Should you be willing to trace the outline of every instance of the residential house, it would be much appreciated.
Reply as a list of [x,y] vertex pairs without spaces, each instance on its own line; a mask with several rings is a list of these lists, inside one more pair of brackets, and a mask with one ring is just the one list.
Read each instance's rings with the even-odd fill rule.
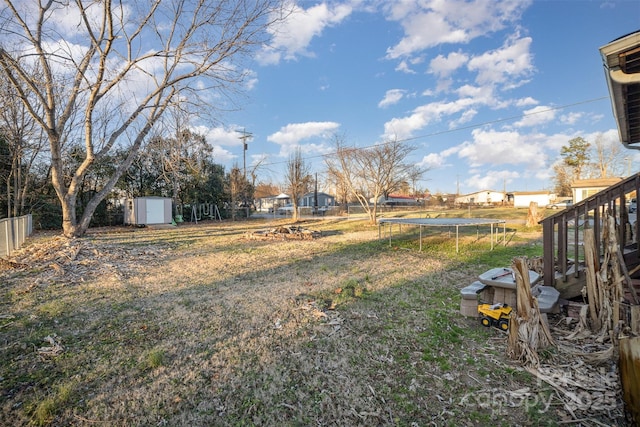
[[506,201],[505,193],[501,191],[486,190],[476,192],[463,195],[459,195],[455,197],[455,204],[489,205],[502,204]]
[[571,187],[573,195],[573,202],[577,203],[585,199],[594,194],[620,182],[624,178],[617,177],[615,178],[609,178],[591,179],[577,180],[572,183]]
[[[335,206],[335,197],[329,194],[322,192],[311,192],[304,195],[299,201],[299,207],[331,207]],[[317,197],[317,203],[315,202]]]
[[[419,204],[419,200],[415,197],[405,195],[395,194],[390,194],[387,196],[380,196],[378,199],[378,205],[395,206],[414,206]],[[370,203],[373,203],[374,199],[370,199]]]
[[263,197],[259,198],[255,201],[256,211],[261,212],[272,212],[276,209],[284,206],[290,202],[290,196],[284,193],[279,194],[279,195]]
[[548,191],[523,191],[521,192],[514,192],[510,193],[513,198],[513,206],[516,208],[528,208],[532,202],[537,203],[539,207],[545,207],[551,203],[556,200],[556,195]]

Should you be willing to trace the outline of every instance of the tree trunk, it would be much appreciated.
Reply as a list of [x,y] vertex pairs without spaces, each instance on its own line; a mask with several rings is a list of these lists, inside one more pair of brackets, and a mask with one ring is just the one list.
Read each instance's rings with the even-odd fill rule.
[[377,204],[375,201],[373,207],[371,207],[368,213],[369,213],[369,221],[370,225],[377,225]]
[[75,195],[67,195],[66,197],[59,199],[61,200],[62,216],[62,221],[63,235],[68,238],[81,237],[86,230],[80,230],[77,224],[76,217],[76,199]]
[[529,206],[529,209],[526,221],[526,226],[529,227],[535,227],[540,219],[540,215],[538,211],[538,204],[535,202],[531,202]]

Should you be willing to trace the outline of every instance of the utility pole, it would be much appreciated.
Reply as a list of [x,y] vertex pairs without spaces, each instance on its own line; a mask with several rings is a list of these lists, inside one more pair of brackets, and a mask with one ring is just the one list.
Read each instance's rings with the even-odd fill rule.
[[243,171],[245,182],[246,180],[246,152],[248,148],[247,139],[248,139],[252,138],[252,134],[248,132],[243,128],[242,132],[242,136],[238,137],[243,141]]
[[314,197],[314,213],[318,214],[318,188],[317,171],[315,174],[315,178]]
[[242,132],[242,136],[238,137],[243,141],[243,171],[244,181],[242,185],[242,203],[245,210],[246,216],[245,218],[249,219],[249,209],[247,199],[247,191],[246,156],[246,152],[248,148],[247,139],[252,138],[252,134],[248,132],[243,128]]

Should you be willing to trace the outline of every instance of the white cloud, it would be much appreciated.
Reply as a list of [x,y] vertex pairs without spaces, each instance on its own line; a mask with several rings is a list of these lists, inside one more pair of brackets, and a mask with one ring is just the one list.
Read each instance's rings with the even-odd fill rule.
[[482,190],[489,189],[499,191],[510,184],[514,180],[520,178],[521,174],[516,171],[502,170],[498,171],[492,170],[488,170],[488,171],[476,173],[465,181],[466,186],[475,190]]
[[469,103],[469,105],[489,105],[493,108],[498,108],[507,104],[496,99],[494,93],[494,87],[489,85],[481,86],[463,85],[454,92],[461,98],[469,98],[473,100],[473,103]]
[[215,127],[211,128],[204,125],[192,126],[192,130],[197,133],[204,136],[208,143],[212,146],[242,146],[242,140],[240,139],[241,133],[235,129],[241,129],[241,126],[219,127]]
[[[74,3],[64,2],[54,2],[46,18],[48,25],[54,24],[57,34],[66,40],[73,40],[88,43],[85,27],[80,11]],[[84,3],[86,19],[93,29],[98,28],[102,25],[104,10],[103,6],[100,2]],[[112,10],[115,26],[122,22],[128,23],[132,21],[131,9],[128,5],[119,4],[113,6]],[[34,20],[39,17],[38,6],[38,2],[30,1],[23,1],[21,5],[26,12],[21,12],[22,16],[26,18],[32,28],[34,28],[35,23],[28,20]]]
[[427,1],[409,0],[400,2],[389,2],[386,9],[388,20],[401,22],[405,34],[401,41],[387,50],[387,57],[393,59],[411,55],[422,50],[445,43],[467,43],[477,37],[501,30],[508,23],[519,19],[524,9],[530,4],[531,0],[514,1],[510,0],[453,0],[441,1],[435,0]]
[[447,56],[439,55],[435,58],[431,60],[429,67],[429,72],[434,74],[441,78],[448,77],[468,61],[468,55],[460,52],[452,52]]
[[470,59],[468,66],[469,71],[473,71],[477,72],[476,83],[481,86],[484,85],[509,84],[509,87],[516,87],[526,81],[523,78],[533,73],[532,56],[530,49],[532,40],[529,36],[522,38],[512,38],[506,41],[501,48],[481,54]]
[[385,96],[378,104],[378,108],[385,108],[391,105],[393,105],[400,101],[405,95],[406,91],[401,89],[393,89],[386,91]]
[[576,124],[584,115],[582,112],[574,112],[570,113],[564,114],[560,116],[560,120],[563,124],[572,125]]
[[538,101],[531,97],[527,97],[516,100],[515,105],[519,107],[525,107],[538,104]]
[[439,153],[431,153],[425,156],[424,156],[422,160],[418,162],[418,166],[423,167],[430,169],[437,169],[441,168],[445,165],[446,161],[446,157]]
[[[482,105],[489,106],[494,109],[507,107],[514,101],[502,101],[495,96],[496,86],[501,83],[508,87],[514,86],[521,83],[523,77],[533,72],[530,50],[531,38],[511,38],[500,48],[471,58],[468,62],[467,70],[477,72],[476,86],[465,84],[454,91],[461,98],[448,102],[436,102],[415,108],[410,116],[394,118],[384,124],[384,134],[387,138],[393,136],[403,139],[411,136],[417,131],[434,122],[440,121],[446,116],[459,115],[450,119],[449,127],[454,128],[469,122],[477,113],[477,107]],[[431,62],[437,67],[432,70],[443,76],[462,66],[467,59],[463,54],[458,53],[447,57],[441,56]],[[516,124],[516,126],[529,126],[553,119],[553,113],[541,113],[542,107],[537,107],[528,111],[530,115]],[[523,104],[533,102],[532,98],[519,101]],[[452,83],[444,78],[441,82]],[[437,88],[443,89],[444,85]]]
[[235,154],[223,147],[218,145],[212,145],[213,150],[212,155],[213,161],[219,164],[228,164],[235,160],[241,156]]
[[441,169],[446,166],[450,166],[450,163],[447,162],[447,159],[458,152],[460,148],[459,146],[455,146],[442,151],[439,153],[431,153],[423,157],[418,163],[418,167],[424,167],[430,169]]
[[341,125],[335,122],[307,122],[305,123],[301,123],[289,124],[283,127],[277,132],[267,137],[267,141],[282,145],[295,145],[304,140],[315,137],[327,137]]
[[313,38],[322,34],[325,28],[338,24],[350,15],[353,10],[351,6],[347,4],[321,3],[305,9],[297,5],[292,5],[292,13],[283,21],[277,25],[270,27],[268,31],[272,38],[271,44],[263,48],[256,58],[262,65],[277,64],[281,59],[292,60],[299,56],[315,56],[307,49]]
[[398,65],[396,66],[395,71],[398,71],[403,72],[407,74],[416,74],[416,72],[412,69],[410,67],[409,63],[406,61],[400,61]]
[[457,114],[473,106],[477,102],[473,99],[469,98],[464,98],[451,102],[435,102],[418,107],[414,109],[411,115],[400,118],[394,118],[384,124],[384,131],[383,138],[388,139],[392,138],[405,139],[411,137],[415,131],[422,129],[431,123],[438,122],[445,116]]
[[534,137],[530,135],[522,135],[518,132],[475,129],[472,133],[473,141],[463,143],[458,155],[468,160],[471,167],[481,167],[485,165],[503,165],[507,164],[522,165],[526,169],[544,168],[547,157],[543,150],[543,145]]
[[278,131],[268,136],[267,141],[280,145],[278,156],[284,158],[289,157],[295,150],[300,149],[302,153],[307,155],[320,154],[326,154],[332,151],[333,147],[328,141],[341,124],[334,122],[307,122],[305,123],[299,123],[289,124],[283,127]]
[[555,118],[556,112],[557,111],[548,106],[537,106],[529,110],[525,110],[522,119],[514,123],[514,127],[530,127],[548,123],[553,121]]
[[468,109],[461,114],[459,118],[454,120],[450,121],[449,125],[449,129],[455,129],[470,122],[473,118],[477,115],[478,111],[474,109]]
[[243,75],[244,73],[244,86],[246,90],[252,90],[256,87],[258,83],[258,79],[257,74],[254,70],[246,69],[245,69]]
[[[212,147],[213,151],[212,155],[215,162],[222,164],[229,164],[241,157],[242,149],[242,141],[240,138],[241,134],[235,129],[241,129],[241,126],[230,125],[229,127],[209,127],[205,125],[190,126],[192,131],[204,136],[208,144]],[[250,138],[248,143],[251,145]]]

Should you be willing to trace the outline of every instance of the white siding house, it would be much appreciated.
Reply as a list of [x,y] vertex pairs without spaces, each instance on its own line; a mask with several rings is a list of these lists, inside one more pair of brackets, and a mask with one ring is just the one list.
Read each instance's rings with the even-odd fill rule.
[[537,203],[539,207],[545,207],[551,203],[555,199],[555,195],[549,191],[525,191],[523,192],[515,192],[511,193],[513,196],[513,203],[515,208],[528,208],[531,202]]
[[573,182],[571,186],[573,194],[573,202],[577,203],[596,193],[620,182],[624,178],[601,178],[599,179],[593,179],[577,180]]
[[500,191],[488,190],[485,190],[476,192],[463,195],[456,196],[455,201],[456,204],[500,204],[506,200],[505,193]]

